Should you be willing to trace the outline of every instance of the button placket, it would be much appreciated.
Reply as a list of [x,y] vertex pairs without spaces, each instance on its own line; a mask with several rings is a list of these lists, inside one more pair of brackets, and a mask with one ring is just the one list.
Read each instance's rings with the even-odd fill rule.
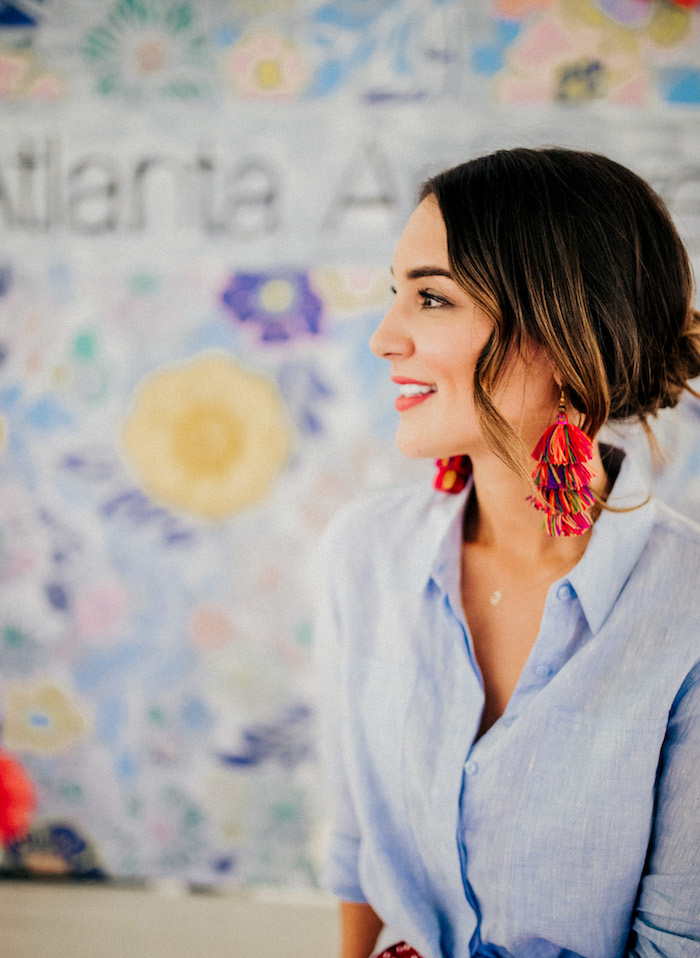
[[557,596],[558,600],[562,602],[566,602],[571,601],[574,595],[573,589],[569,583],[566,582],[559,586],[557,592]]
[[[558,667],[559,658],[557,652],[552,647],[552,639],[555,634],[561,635],[562,630],[568,631],[571,624],[571,618],[575,608],[571,604],[577,593],[568,581],[563,581],[558,587],[555,594],[556,600],[553,604],[550,599],[549,609],[545,608],[544,617],[550,616],[546,621],[549,633],[547,637],[549,641],[543,644],[538,642],[542,656],[538,662],[532,663],[530,674],[543,683],[554,675]],[[551,656],[554,651],[554,658],[548,660],[545,656]]]

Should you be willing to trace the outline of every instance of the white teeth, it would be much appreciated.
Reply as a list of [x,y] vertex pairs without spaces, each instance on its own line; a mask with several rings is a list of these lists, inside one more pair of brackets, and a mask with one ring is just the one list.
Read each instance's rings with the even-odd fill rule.
[[430,393],[434,391],[434,387],[426,385],[422,385],[409,383],[410,384],[403,384],[399,385],[399,392],[401,396],[408,397],[412,397]]

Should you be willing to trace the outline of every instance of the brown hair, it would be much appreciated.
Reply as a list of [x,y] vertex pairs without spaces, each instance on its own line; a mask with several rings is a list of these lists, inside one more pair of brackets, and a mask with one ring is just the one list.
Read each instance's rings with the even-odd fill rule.
[[607,420],[638,420],[649,433],[647,419],[662,408],[676,405],[691,378],[700,375],[700,315],[693,307],[694,285],[689,258],[662,200],[641,177],[603,155],[558,148],[500,150],[445,171],[425,182],[419,199],[435,196],[446,226],[449,260],[456,280],[494,321],[494,330],[478,359],[474,379],[476,408],[484,433],[496,453],[520,474],[524,474],[522,443],[494,406],[491,394],[513,351],[533,343],[543,348],[563,379],[569,403],[582,415],[581,427],[594,436]]

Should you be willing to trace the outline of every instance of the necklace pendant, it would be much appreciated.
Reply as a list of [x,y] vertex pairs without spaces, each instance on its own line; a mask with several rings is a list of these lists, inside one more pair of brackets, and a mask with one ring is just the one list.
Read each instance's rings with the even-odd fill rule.
[[502,596],[502,592],[499,590],[495,590],[490,597],[489,601],[491,605],[496,606],[501,602]]

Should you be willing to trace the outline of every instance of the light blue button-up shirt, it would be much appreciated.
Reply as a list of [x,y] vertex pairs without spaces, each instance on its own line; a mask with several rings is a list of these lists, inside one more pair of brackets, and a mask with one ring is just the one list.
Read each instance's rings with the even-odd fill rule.
[[[323,750],[334,825],[324,881],[343,901],[368,901],[394,932],[428,958],[466,958],[469,954],[505,958],[700,957],[700,528],[653,501],[631,512],[602,512],[581,562],[548,590],[540,631],[503,716],[477,741],[484,698],[482,681],[461,604],[459,573],[462,517],[468,491],[453,497],[423,487],[376,496],[343,509],[328,527],[321,556],[322,594],[316,632]],[[631,507],[648,495],[628,456],[614,487],[610,505]]]

